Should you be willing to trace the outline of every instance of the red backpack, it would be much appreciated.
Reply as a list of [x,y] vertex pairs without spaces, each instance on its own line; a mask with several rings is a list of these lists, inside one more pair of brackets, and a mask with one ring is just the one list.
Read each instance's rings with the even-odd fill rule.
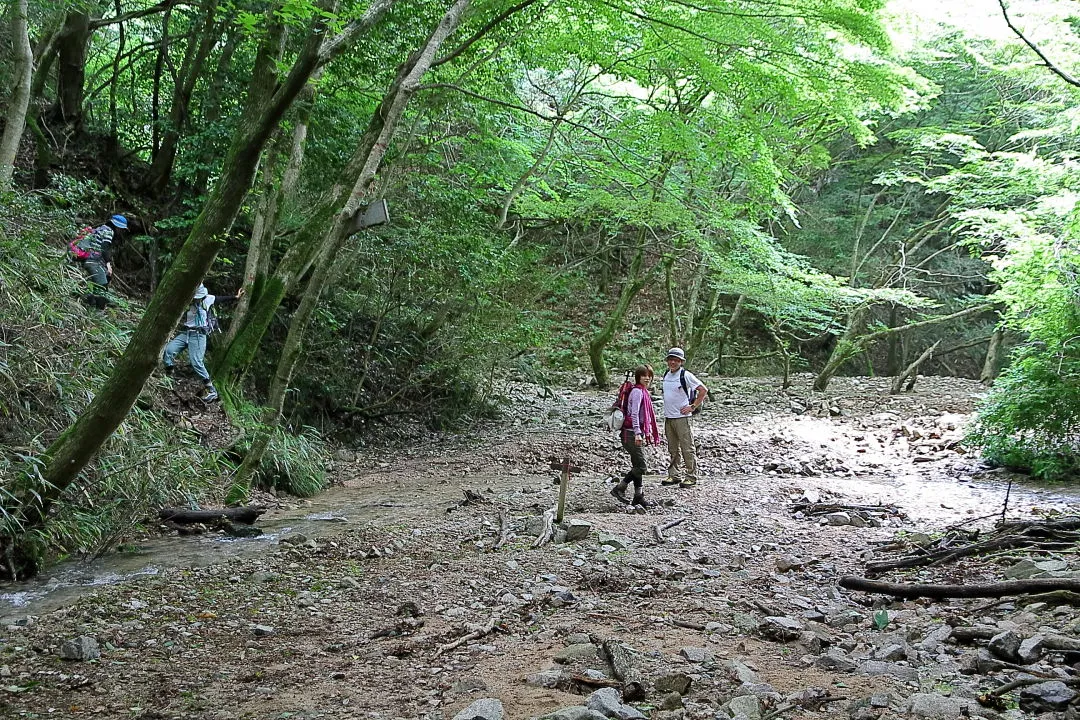
[[88,249],[81,247],[82,242],[93,232],[93,228],[88,226],[83,228],[79,231],[74,239],[69,242],[69,250],[74,258],[79,261],[83,261],[88,259],[92,256]]
[[619,386],[615,402],[609,407],[605,423],[610,431],[618,432],[627,427],[630,420],[627,408],[630,392],[635,386],[632,372],[627,371],[624,382]]

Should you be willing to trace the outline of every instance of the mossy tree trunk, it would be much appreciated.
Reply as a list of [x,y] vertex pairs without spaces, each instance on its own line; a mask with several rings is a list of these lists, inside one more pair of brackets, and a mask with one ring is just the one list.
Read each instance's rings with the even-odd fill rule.
[[27,0],[18,0],[11,7],[11,35],[14,64],[12,71],[15,81],[13,89],[8,101],[8,108],[5,114],[5,126],[3,135],[0,139],[0,193],[11,188],[15,161],[25,126],[30,97],[33,68],[33,54],[29,38]]
[[233,496],[245,494],[255,470],[259,467],[273,431],[279,423],[286,393],[301,353],[303,338],[323,291],[337,265],[340,252],[349,236],[354,216],[368,200],[373,182],[405,108],[419,86],[420,81],[430,68],[441,45],[459,26],[471,0],[456,0],[444,15],[424,45],[411,55],[402,65],[380,104],[374,111],[359,145],[365,158],[361,171],[344,206],[336,216],[328,238],[316,261],[301,302],[293,316],[270,389],[269,405],[264,412],[258,435],[237,473],[233,487]]
[[991,385],[1000,373],[1004,363],[1005,352],[1004,335],[1004,329],[1000,326],[995,328],[990,340],[982,369],[980,375],[980,382],[986,385]]
[[[35,548],[28,543],[46,523],[52,505],[70,485],[126,417],[155,366],[168,336],[220,249],[252,181],[262,150],[281,118],[316,69],[342,51],[381,17],[392,0],[371,7],[365,16],[347,25],[339,36],[327,40],[325,20],[318,20],[287,76],[279,81],[272,53],[275,32],[268,31],[260,45],[245,102],[244,115],[232,139],[219,180],[169,270],[154,293],[141,320],[108,379],[79,417],[45,450],[40,475],[25,474],[16,488],[11,515],[18,519],[21,533],[0,538],[14,572],[36,569]],[[281,31],[280,25],[272,22],[271,27]]]
[[630,305],[646,284],[645,269],[645,253],[646,229],[638,230],[637,249],[631,263],[629,271],[615,306],[602,327],[593,337],[589,345],[589,359],[598,388],[606,389],[610,381],[609,375],[603,355],[606,348],[617,330],[621,328]]

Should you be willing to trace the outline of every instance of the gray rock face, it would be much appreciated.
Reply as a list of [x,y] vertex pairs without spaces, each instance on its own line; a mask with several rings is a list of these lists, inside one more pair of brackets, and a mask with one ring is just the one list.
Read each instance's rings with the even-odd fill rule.
[[466,708],[455,715],[453,720],[503,720],[504,716],[503,704],[500,700],[492,698],[484,698],[474,702]]
[[759,629],[762,635],[767,638],[783,642],[794,640],[798,639],[799,636],[806,628],[798,621],[788,617],[771,616],[765,618]]
[[727,668],[730,674],[741,683],[746,684],[754,684],[760,682],[758,674],[744,663],[737,659],[732,659],[724,662],[724,667]]
[[908,712],[914,717],[929,720],[952,720],[960,717],[966,705],[964,701],[957,698],[948,697],[933,693],[917,693],[909,698]]
[[73,640],[66,641],[62,644],[59,655],[63,660],[86,661],[99,659],[101,655],[100,649],[96,639],[86,636],[82,636]]
[[881,647],[874,650],[871,657],[876,660],[893,662],[906,659],[906,652],[902,645],[893,643]]
[[606,717],[600,713],[584,706],[570,706],[572,707],[563,708],[549,715],[544,716],[543,720],[605,720]]
[[1026,712],[1036,712],[1064,710],[1076,696],[1076,692],[1060,681],[1050,681],[1021,688],[1019,702],[1020,708]]
[[1016,632],[1010,630],[998,634],[991,638],[987,646],[990,652],[995,656],[1009,662],[1018,662],[1019,659],[1018,654],[1022,639]]
[[562,681],[563,677],[563,673],[558,670],[546,670],[530,674],[526,676],[526,684],[533,687],[553,689],[557,687]]
[[919,678],[918,671],[914,668],[907,665],[903,665],[896,663],[877,661],[869,661],[860,665],[859,673],[870,676],[885,676],[894,677],[904,681],[917,682]]
[[692,684],[692,680],[688,675],[681,673],[672,673],[655,678],[653,682],[653,686],[658,693],[677,693],[684,697],[688,693]]
[[712,653],[705,648],[693,647],[683,647],[680,652],[683,657],[690,662],[695,663],[704,663],[712,660]]
[[923,640],[919,644],[918,648],[923,651],[928,652],[937,652],[952,634],[952,628],[947,625],[940,625],[931,629]]
[[814,665],[820,668],[827,670],[841,672],[851,672],[855,670],[857,666],[854,662],[838,651],[831,651],[814,659]]
[[851,524],[851,515],[846,512],[835,512],[824,515],[824,518],[827,524],[833,526],[845,526]]
[[731,718],[744,717],[750,720],[759,720],[761,717],[761,704],[758,698],[752,695],[734,697],[722,706],[718,717],[722,717],[726,716]]
[[621,702],[620,692],[613,688],[603,688],[590,695],[586,701],[586,706],[608,718],[614,718],[618,720],[646,720],[645,716],[634,708]]
[[853,609],[844,609],[837,612],[830,614],[826,621],[827,625],[837,628],[852,624],[863,624],[867,621],[864,613]]
[[1020,663],[1026,665],[1036,663],[1042,657],[1044,639],[1037,635],[1032,637],[1024,639],[1021,643],[1017,651],[1017,656]]
[[563,523],[563,529],[566,533],[566,542],[572,542],[582,540],[588,537],[591,531],[591,524],[583,520],[577,519],[569,519]]
[[591,661],[597,659],[597,652],[595,647],[590,643],[588,644],[576,644],[565,647],[558,651],[553,658],[556,663],[563,664],[571,663],[578,660]]

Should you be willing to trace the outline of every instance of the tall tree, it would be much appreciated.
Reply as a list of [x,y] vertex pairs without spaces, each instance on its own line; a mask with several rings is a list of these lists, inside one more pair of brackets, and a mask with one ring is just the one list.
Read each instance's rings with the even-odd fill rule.
[[15,160],[23,133],[30,96],[33,67],[33,55],[29,37],[27,0],[18,0],[11,7],[11,38],[14,62],[14,83],[5,118],[5,129],[0,141],[0,193],[11,188]]

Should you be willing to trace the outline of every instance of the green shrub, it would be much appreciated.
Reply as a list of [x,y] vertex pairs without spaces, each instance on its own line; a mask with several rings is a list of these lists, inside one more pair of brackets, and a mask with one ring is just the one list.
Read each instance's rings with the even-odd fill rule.
[[1017,361],[1003,373],[980,407],[977,424],[968,441],[981,447],[984,457],[993,463],[1024,471],[1046,480],[1061,480],[1075,474],[1080,467],[1080,453],[1077,443],[1080,426],[1080,385],[1075,380],[1080,377],[1080,359],[1071,359],[1067,362],[1029,349],[1029,355]]

